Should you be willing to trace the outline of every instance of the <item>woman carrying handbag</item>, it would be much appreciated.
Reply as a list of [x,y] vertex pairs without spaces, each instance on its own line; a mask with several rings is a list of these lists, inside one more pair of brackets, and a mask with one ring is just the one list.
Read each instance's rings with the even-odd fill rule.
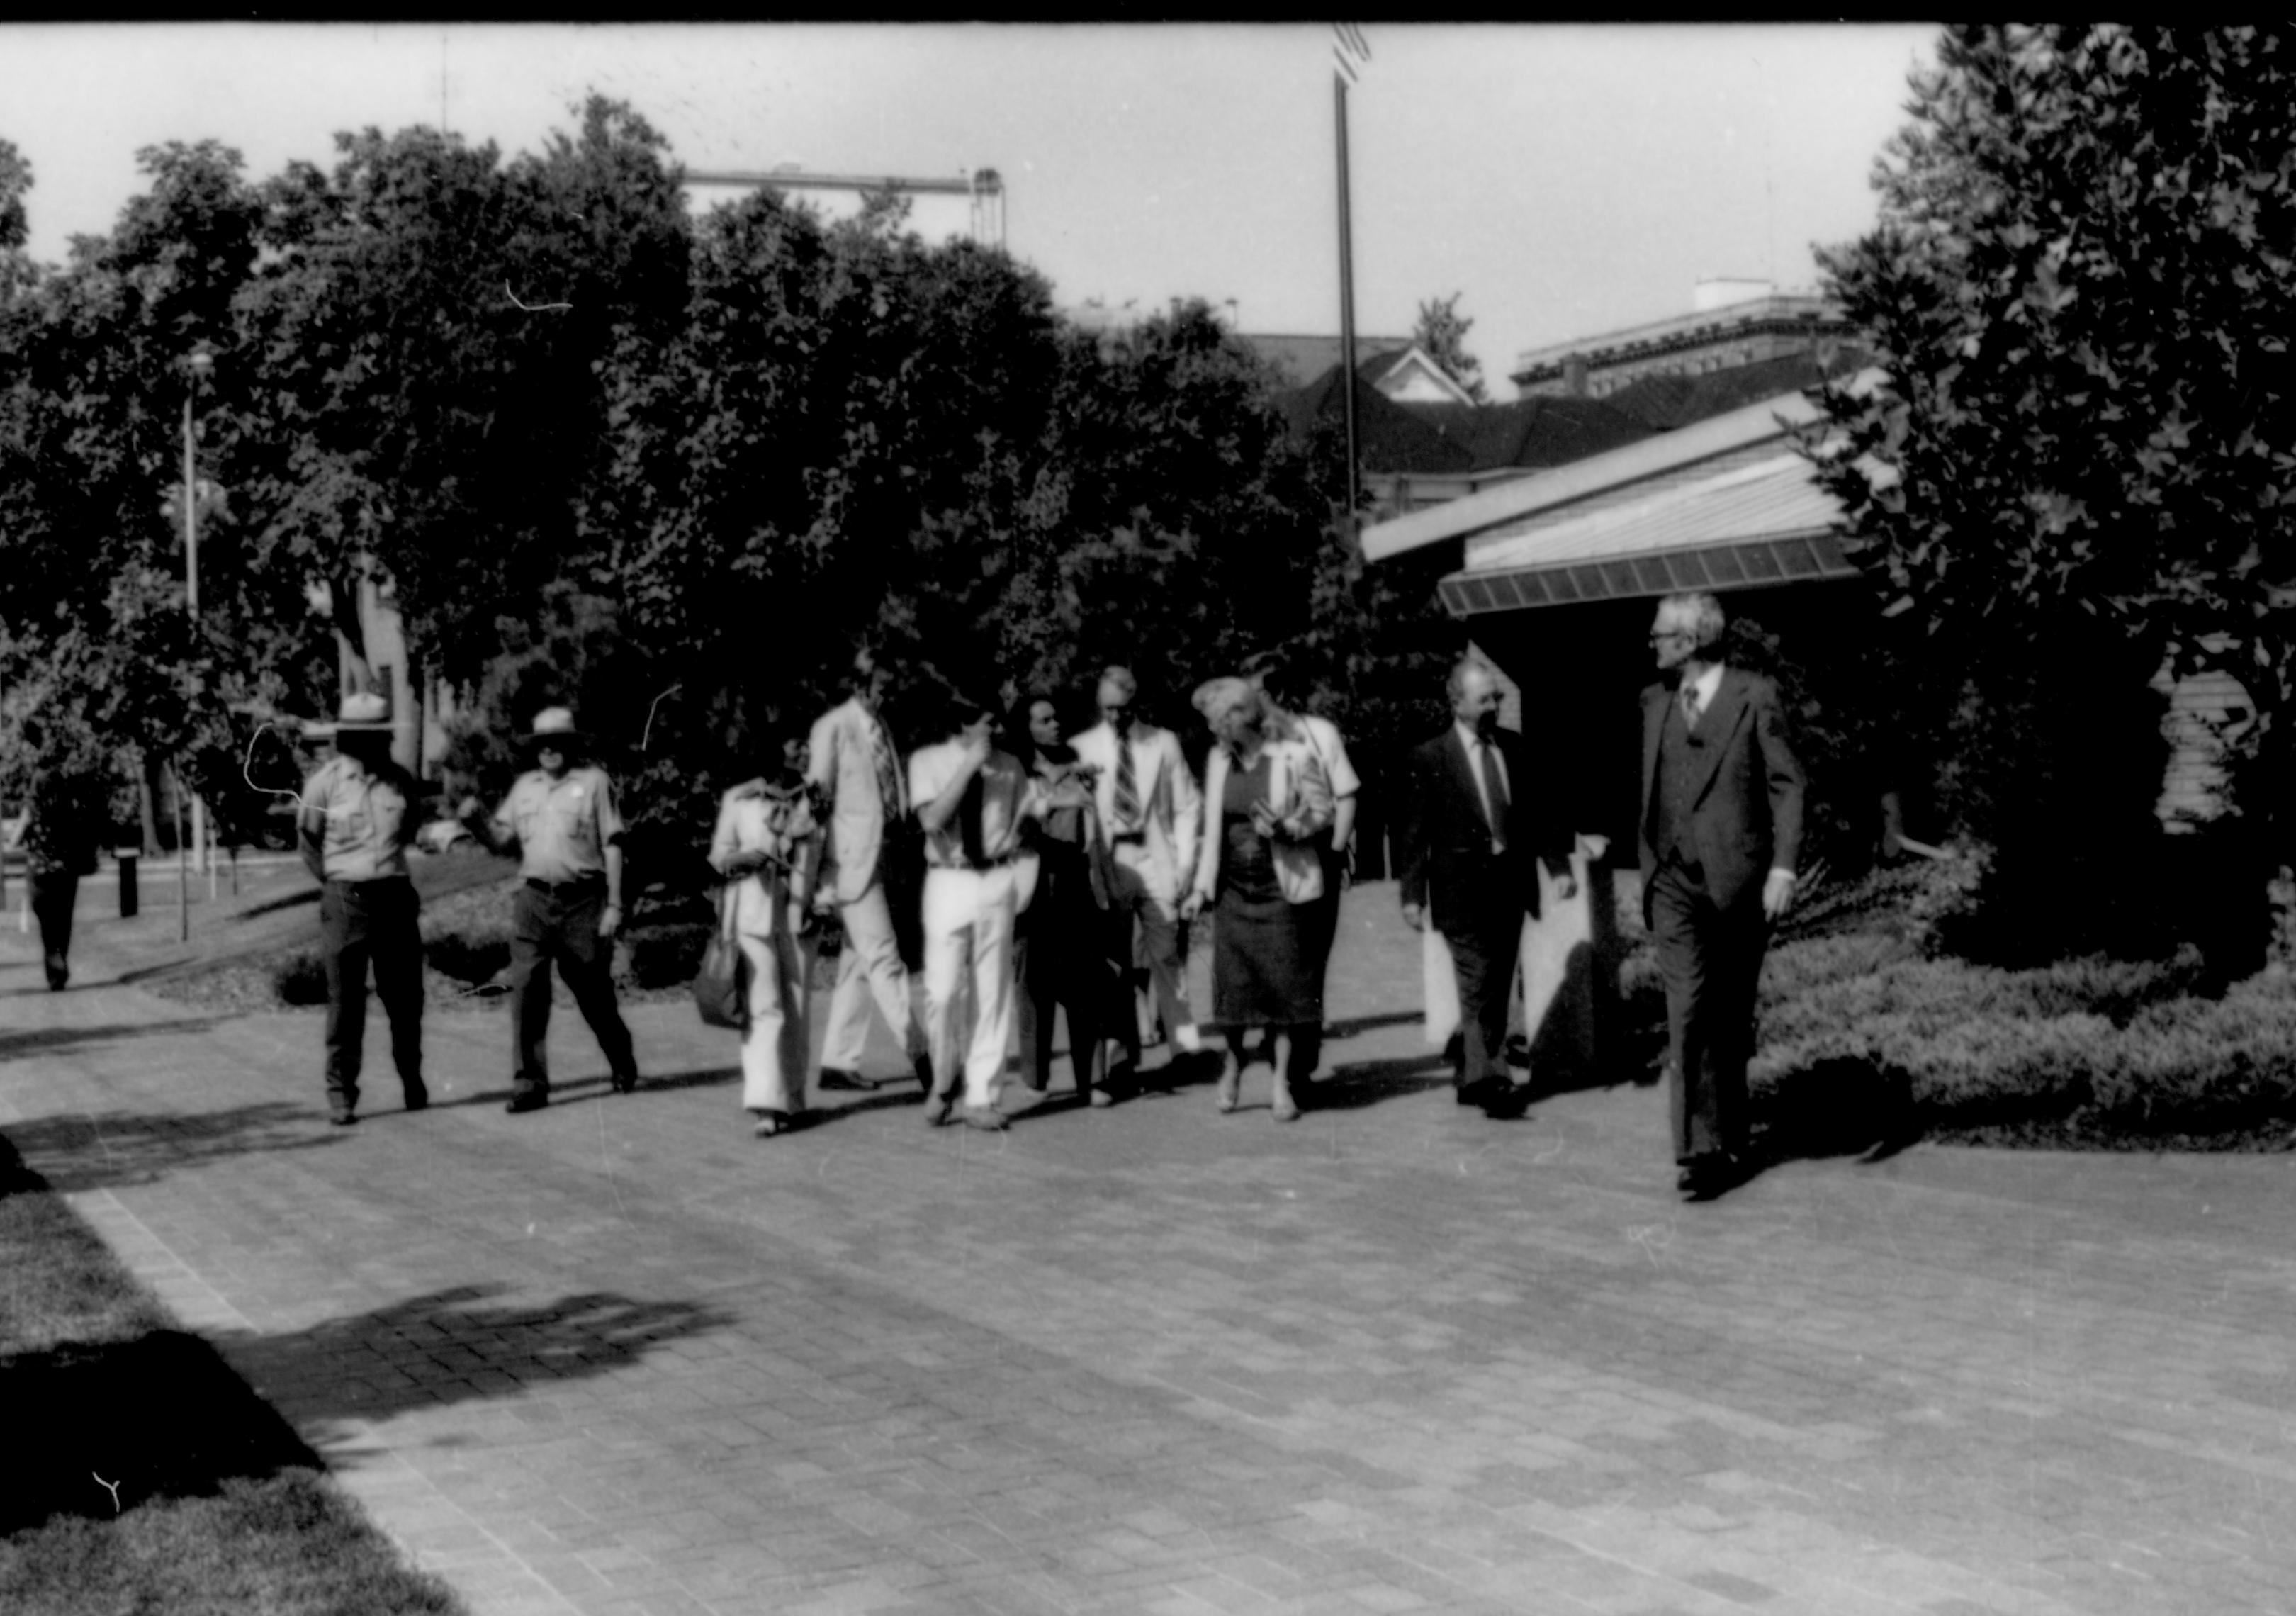
[[738,784],[724,794],[709,860],[727,882],[721,897],[721,920],[739,943],[747,988],[747,1023],[741,1047],[744,1108],[757,1118],[755,1136],[770,1138],[788,1130],[805,1111],[805,1076],[808,1062],[808,994],[816,946],[810,904],[823,846],[822,828],[805,783],[807,741],[802,726],[775,726],[767,744],[780,755],[773,773]]

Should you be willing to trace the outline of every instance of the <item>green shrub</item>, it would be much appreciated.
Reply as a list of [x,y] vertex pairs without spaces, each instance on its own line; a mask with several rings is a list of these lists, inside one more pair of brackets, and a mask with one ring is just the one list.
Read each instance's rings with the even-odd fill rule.
[[297,949],[281,958],[271,968],[272,988],[283,1004],[294,1007],[324,1006],[329,1002],[328,987],[323,956],[317,949]]
[[466,984],[486,984],[507,969],[510,958],[510,942],[506,927],[500,936],[474,936],[460,931],[441,932],[424,940],[424,962],[434,971]]
[[703,951],[716,930],[715,924],[686,922],[633,928],[617,956],[617,977],[636,988],[648,990],[673,987],[690,981],[699,970]]
[[2114,1059],[2099,1075],[2095,1100],[2101,1113],[2120,1129],[2145,1135],[2219,1132],[2296,1120],[2296,995],[2285,982],[2261,980],[2240,985],[2218,1001],[2187,998],[2154,1005],[2136,1016],[2115,1040]]

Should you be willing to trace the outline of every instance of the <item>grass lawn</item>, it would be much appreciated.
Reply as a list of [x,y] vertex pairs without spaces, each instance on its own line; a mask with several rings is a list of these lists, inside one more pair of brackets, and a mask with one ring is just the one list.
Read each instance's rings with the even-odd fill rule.
[[444,1582],[414,1570],[325,1474],[316,1456],[201,1340],[184,1333],[3,1138],[0,1142],[0,1384],[8,1450],[0,1472],[0,1616],[115,1616],[125,1612],[165,1616],[404,1616],[404,1612],[457,1616],[465,1609]]

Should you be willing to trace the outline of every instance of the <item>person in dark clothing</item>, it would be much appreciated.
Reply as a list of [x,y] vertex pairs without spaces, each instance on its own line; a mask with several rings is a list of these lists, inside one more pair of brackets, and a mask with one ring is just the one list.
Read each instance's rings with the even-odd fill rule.
[[34,718],[22,726],[21,738],[35,770],[29,792],[29,816],[23,837],[29,905],[39,928],[46,980],[51,990],[62,990],[70,980],[69,956],[79,880],[95,872],[101,839],[110,822],[109,788],[99,774],[50,746],[47,727]]
[[[1104,1031],[1122,1000],[1123,971],[1129,962],[1111,952],[1110,849],[1093,800],[1096,771],[1079,761],[1064,741],[1056,702],[1049,694],[1025,697],[1013,711],[1009,745],[1043,795],[1043,818],[1029,822],[1029,844],[1039,862],[1033,891],[1016,924],[1017,1015],[1022,1080],[1035,1095],[1049,1088],[1056,1006],[1065,1014],[1076,1096],[1097,1108],[1114,1103],[1106,1080]],[[1122,917],[1128,939],[1129,914]]]

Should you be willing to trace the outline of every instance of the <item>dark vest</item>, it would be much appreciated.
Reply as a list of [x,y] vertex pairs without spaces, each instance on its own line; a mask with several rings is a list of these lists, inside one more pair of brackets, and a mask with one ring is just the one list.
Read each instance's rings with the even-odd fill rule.
[[[1695,841],[1693,813],[1704,760],[1702,747],[1693,737],[1685,722],[1678,693],[1670,693],[1661,728],[1652,809],[1651,842],[1662,864],[1670,855],[1694,871],[1701,866],[1701,856]],[[1711,718],[1710,710],[1701,721]]]

